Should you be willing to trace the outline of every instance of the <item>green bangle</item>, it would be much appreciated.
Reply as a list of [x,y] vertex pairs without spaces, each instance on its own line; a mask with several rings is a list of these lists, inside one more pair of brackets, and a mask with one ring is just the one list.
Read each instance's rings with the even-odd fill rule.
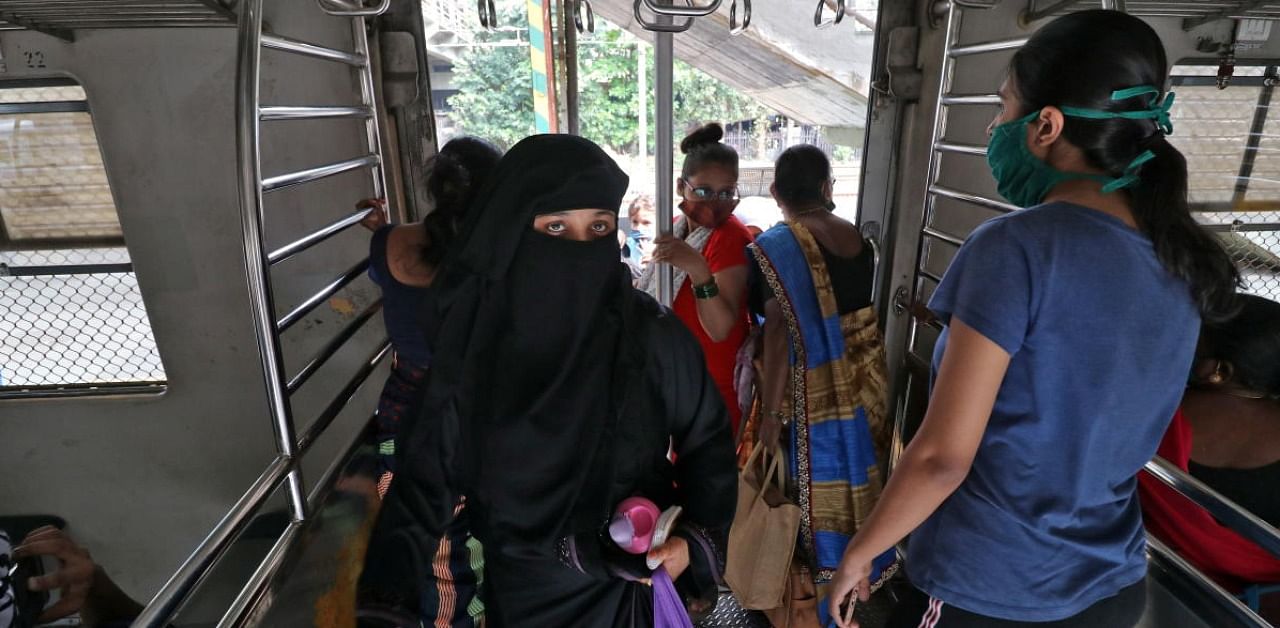
[[706,284],[692,286],[693,293],[697,299],[711,299],[719,295],[719,288],[713,276]]

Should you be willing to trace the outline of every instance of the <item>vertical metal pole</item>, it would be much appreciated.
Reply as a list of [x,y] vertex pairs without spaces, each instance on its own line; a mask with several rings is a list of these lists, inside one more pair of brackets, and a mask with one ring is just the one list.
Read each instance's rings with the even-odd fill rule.
[[261,55],[262,0],[246,0],[242,3],[239,39],[236,105],[238,182],[240,190],[240,211],[242,223],[242,242],[248,291],[254,329],[264,374],[268,405],[274,423],[277,451],[293,461],[286,483],[288,500],[294,520],[306,520],[307,503],[297,456],[295,429],[288,397],[281,349],[275,323],[275,311],[268,271],[267,252],[262,236],[263,199],[260,154],[259,80]]
[[[656,231],[659,237],[672,234],[673,212],[673,180],[674,174],[673,117],[673,47],[672,32],[656,32],[655,37],[655,122],[654,126],[655,144]],[[669,264],[661,264],[658,273],[659,302],[669,307],[674,299],[673,271]]]
[[550,18],[547,3],[552,0],[527,0],[527,27],[529,38],[529,49],[531,65],[535,131],[539,133],[559,133],[558,114],[556,109],[555,98],[553,41],[550,31]]
[[578,76],[579,72],[578,61],[578,33],[575,22],[577,2],[583,0],[562,0],[559,6],[561,11],[564,46],[563,50],[565,81],[564,105],[565,109],[567,133],[574,135],[580,135],[580,122]]
[[[365,126],[369,151],[379,157],[379,164],[371,170],[374,198],[385,198],[387,194],[385,171],[385,156],[382,151],[381,142],[380,108],[377,100],[374,78],[374,61],[368,41],[365,18],[356,16],[352,21],[354,51],[364,57],[365,61],[358,69],[358,78],[361,95],[361,103],[370,109],[371,115],[366,119]],[[389,206],[384,210],[390,212]],[[386,217],[390,219],[389,212]]]
[[650,93],[648,84],[646,47],[644,43],[638,41],[636,45],[638,80],[638,155],[640,164],[647,159],[647,143],[649,136],[648,113],[648,104]]

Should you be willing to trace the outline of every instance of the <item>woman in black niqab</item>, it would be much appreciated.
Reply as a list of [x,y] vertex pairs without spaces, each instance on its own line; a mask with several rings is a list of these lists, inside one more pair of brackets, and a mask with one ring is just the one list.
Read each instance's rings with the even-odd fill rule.
[[[407,425],[397,467],[402,470],[387,497],[369,560],[410,558],[407,565],[430,570],[428,549],[451,522],[455,504],[465,496],[468,525],[484,546],[486,622],[494,626],[652,626],[652,588],[636,581],[647,576],[643,557],[622,554],[605,531],[612,511],[625,498],[641,494],[662,508],[678,504],[685,510],[671,545],[688,548],[688,565],[675,582],[688,601],[714,599],[723,565],[723,544],[736,502],[736,468],[728,418],[693,336],[666,310],[633,288],[616,239],[616,217],[628,178],[598,146],[576,136],[532,136],[513,147],[498,165],[473,209],[440,284],[441,326],[434,335],[435,359],[422,411]],[[533,229],[536,217],[593,209],[610,220],[591,224],[581,241],[564,231]]]

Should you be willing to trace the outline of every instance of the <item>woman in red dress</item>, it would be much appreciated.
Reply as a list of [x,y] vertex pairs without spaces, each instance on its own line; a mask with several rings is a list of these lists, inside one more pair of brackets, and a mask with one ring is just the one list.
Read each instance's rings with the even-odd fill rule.
[[[724,131],[719,124],[711,123],[693,132],[681,142],[681,150],[685,155],[677,190],[682,200],[679,205],[683,215],[675,224],[673,234],[656,240],[652,260],[674,266],[676,292],[672,307],[676,315],[693,333],[701,345],[709,371],[729,410],[735,435],[738,429],[741,413],[734,385],[734,367],[738,351],[746,339],[749,331],[746,298],[748,270],[745,247],[753,240],[746,227],[732,215],[738,204],[738,155],[733,148],[720,142]],[[656,296],[656,264],[650,264],[640,282],[640,287]]]

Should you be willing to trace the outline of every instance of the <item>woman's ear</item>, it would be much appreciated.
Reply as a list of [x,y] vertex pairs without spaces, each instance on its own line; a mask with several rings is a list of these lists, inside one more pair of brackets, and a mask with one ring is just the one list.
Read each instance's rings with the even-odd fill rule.
[[834,179],[828,179],[828,181],[823,185],[822,192],[824,198],[828,201],[833,200],[834,194]]
[[1036,119],[1031,122],[1030,126],[1032,135],[1031,139],[1033,146],[1046,148],[1055,142],[1061,136],[1065,122],[1065,117],[1058,107],[1049,106],[1043,108]]

